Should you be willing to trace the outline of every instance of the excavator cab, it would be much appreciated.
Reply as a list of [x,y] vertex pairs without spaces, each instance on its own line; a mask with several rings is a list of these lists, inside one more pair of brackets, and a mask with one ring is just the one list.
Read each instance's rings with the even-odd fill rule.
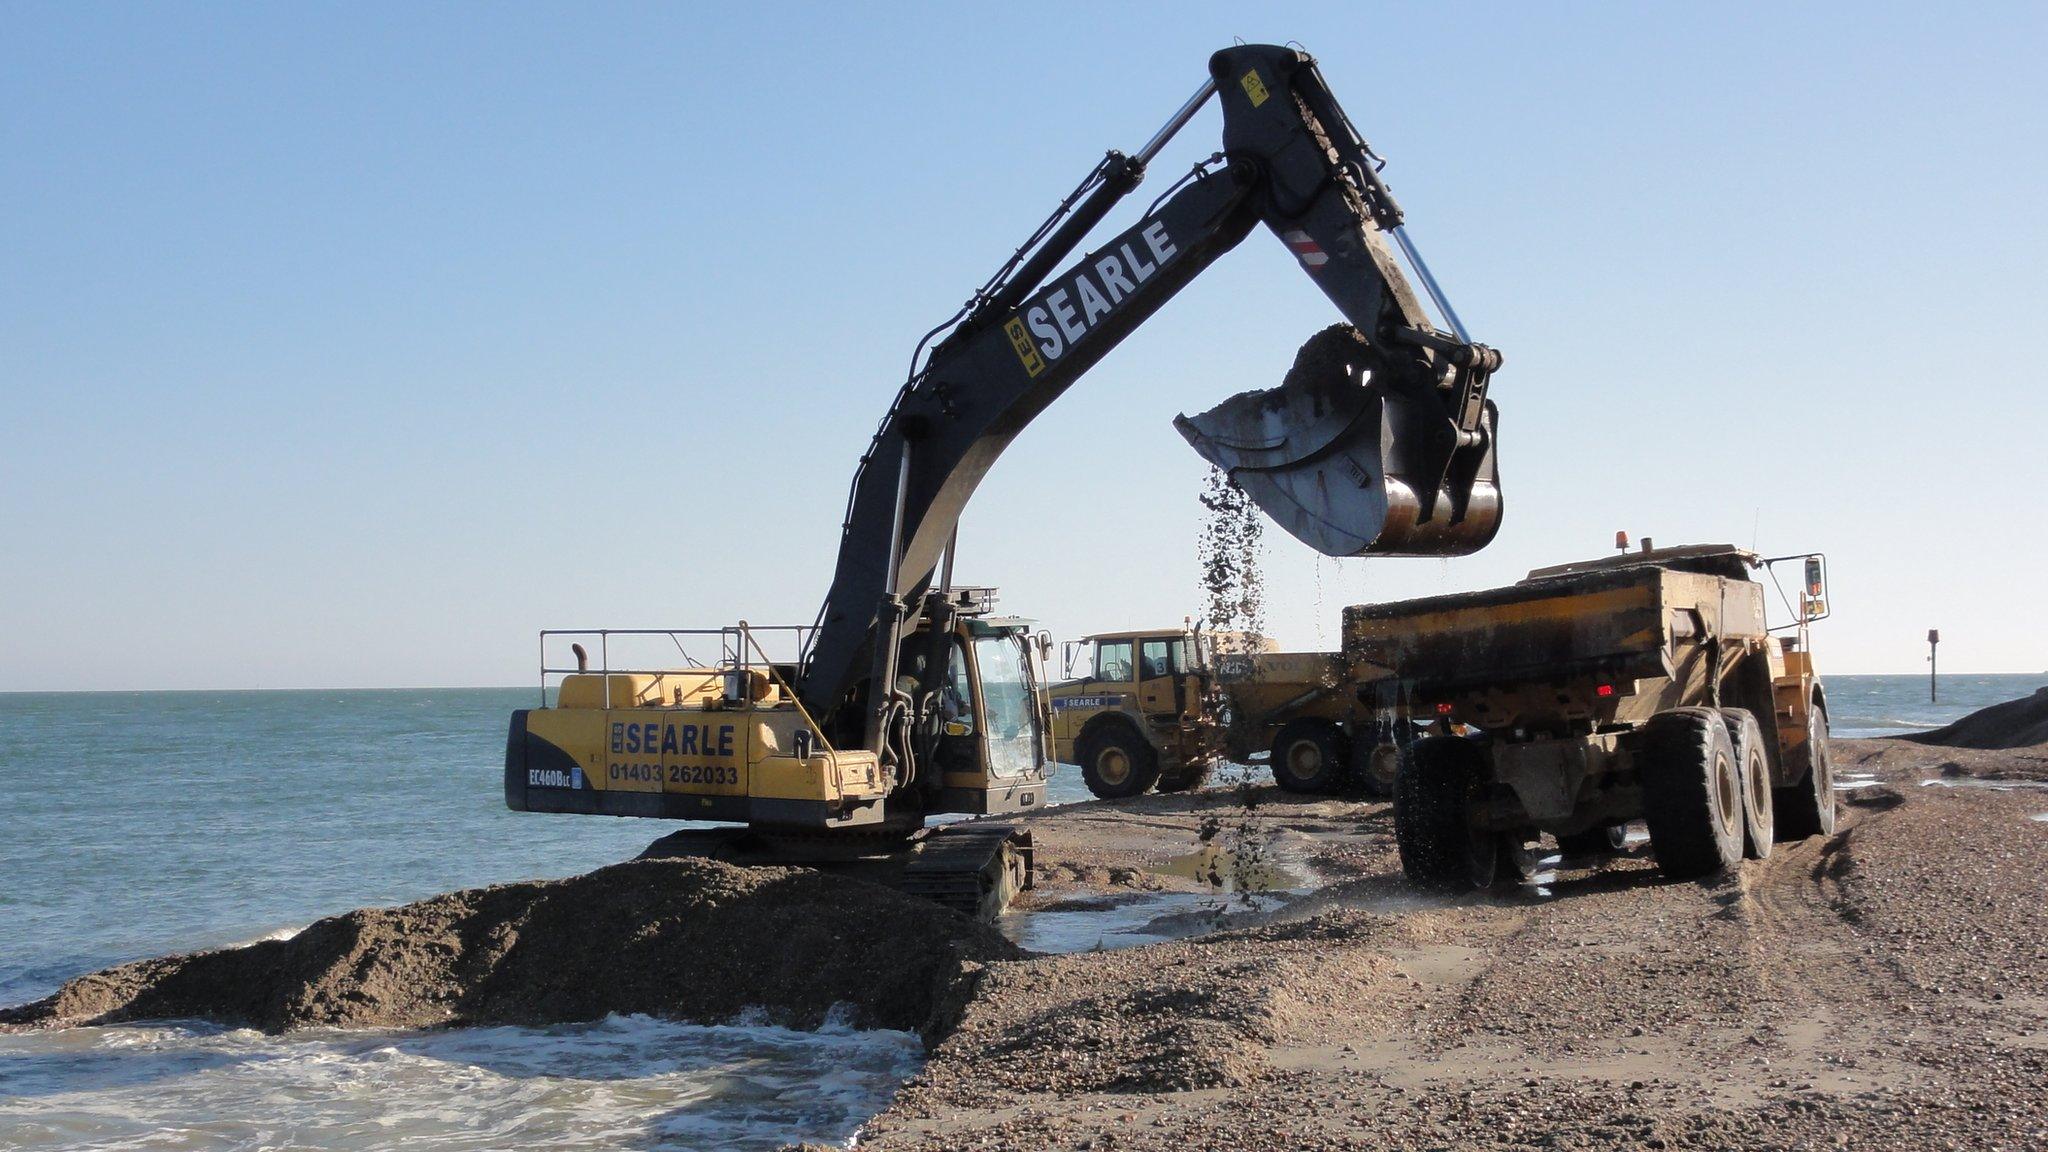
[[1051,761],[1047,698],[1032,650],[1031,622],[1017,617],[961,616],[949,623],[922,622],[903,639],[898,659],[897,692],[914,702],[912,714],[922,718],[923,730],[913,739],[924,748],[927,812],[981,815],[1022,812],[1041,806]]

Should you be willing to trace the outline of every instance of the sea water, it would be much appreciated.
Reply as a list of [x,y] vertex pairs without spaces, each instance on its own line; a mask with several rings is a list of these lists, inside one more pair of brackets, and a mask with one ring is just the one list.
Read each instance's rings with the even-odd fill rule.
[[[502,805],[501,760],[510,711],[535,703],[533,690],[469,690],[0,694],[0,1004],[29,1001],[82,972],[136,958],[264,938],[361,905],[401,903],[457,888],[571,874],[631,857],[667,828],[655,821],[511,813]],[[191,1023],[0,1037],[0,1148],[384,1148],[585,1147],[770,1148],[800,1140],[845,1142],[922,1059],[913,1036],[830,1027],[811,1034],[740,1022],[714,1028],[633,1018],[547,1029],[490,1028],[432,1032],[317,1032],[279,1038]],[[1931,726],[2048,683],[2048,676],[1944,677],[1940,704],[1928,705],[1924,678],[1834,676],[1827,685],[1837,735],[1877,735]],[[1061,767],[1047,795],[1056,803],[1088,798],[1074,768]]]
[[[402,903],[458,888],[574,874],[632,857],[673,825],[644,820],[511,813],[503,804],[502,755],[511,711],[536,703],[535,690],[448,690],[0,694],[0,1005],[37,999],[72,976],[127,960],[286,935],[316,919],[366,905]],[[573,1028],[311,1033],[279,1038],[189,1023],[0,1037],[0,1148],[402,1148],[412,1151],[523,1146],[752,1149],[805,1140],[844,1143],[922,1061],[916,1037],[831,1026],[814,1034],[739,1022],[722,1028],[619,1018]],[[1048,792],[1057,801],[1087,796],[1071,769]]]

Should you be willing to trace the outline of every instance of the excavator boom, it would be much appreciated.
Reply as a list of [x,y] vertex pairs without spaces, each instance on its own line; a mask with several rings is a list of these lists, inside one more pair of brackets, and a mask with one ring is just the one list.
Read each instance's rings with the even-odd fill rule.
[[[839,739],[881,751],[893,694],[872,688],[897,684],[898,642],[930,586],[969,497],[1009,442],[1070,385],[1212,263],[1262,224],[1285,244],[1350,325],[1349,332],[1319,336],[1280,389],[1241,395],[1175,425],[1203,457],[1230,473],[1277,523],[1325,554],[1461,555],[1484,546],[1497,530],[1501,507],[1494,447],[1495,411],[1485,394],[1500,354],[1470,341],[1405,236],[1400,210],[1377,175],[1377,161],[1324,84],[1311,56],[1291,48],[1253,45],[1218,51],[1200,90],[1133,156],[1112,152],[955,320],[939,329],[863,456],[852,487],[835,576],[803,663],[797,694]],[[1224,151],[1179,182],[1137,222],[1062,269],[1055,269],[1143,176],[1146,163],[1212,96],[1222,99]],[[1411,260],[1451,330],[1437,328],[1401,269],[1396,247]]]

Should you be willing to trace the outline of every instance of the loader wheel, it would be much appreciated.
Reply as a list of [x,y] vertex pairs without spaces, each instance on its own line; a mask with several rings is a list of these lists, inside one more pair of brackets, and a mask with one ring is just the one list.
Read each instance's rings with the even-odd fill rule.
[[1337,791],[1341,785],[1347,760],[1346,738],[1334,725],[1322,719],[1304,717],[1292,721],[1281,728],[1272,745],[1270,767],[1276,783],[1286,791],[1308,794],[1327,794]]
[[1729,734],[1743,789],[1744,855],[1751,859],[1766,859],[1770,856],[1774,833],[1774,799],[1770,766],[1760,726],[1753,713],[1742,708],[1721,708],[1721,713]]
[[1121,799],[1143,794],[1154,785],[1160,774],[1157,752],[1142,736],[1126,724],[1117,723],[1100,726],[1083,733],[1078,742],[1076,751],[1081,763],[1084,781],[1093,795],[1103,799]]
[[1469,809],[1487,788],[1485,760],[1479,748],[1463,738],[1433,735],[1409,746],[1396,773],[1393,807],[1397,845],[1405,874],[1416,885],[1442,892],[1489,888],[1497,875],[1500,836],[1472,828]]
[[1560,852],[1565,857],[1596,858],[1616,855],[1625,849],[1627,840],[1627,826],[1625,822],[1614,822],[1577,832],[1556,837]]
[[1831,835],[1836,825],[1836,805],[1826,711],[1817,699],[1809,710],[1806,754],[1808,770],[1800,781],[1774,791],[1776,838],[1786,843],[1814,835]]
[[1162,793],[1175,793],[1193,790],[1201,787],[1212,778],[1215,763],[1213,759],[1206,758],[1196,762],[1184,765],[1176,771],[1161,771],[1157,781],[1157,790]]
[[1663,873],[1674,879],[1695,879],[1737,867],[1744,853],[1742,783],[1735,754],[1722,714],[1711,708],[1681,708],[1654,715],[1644,727],[1640,756],[1644,814],[1653,853]]

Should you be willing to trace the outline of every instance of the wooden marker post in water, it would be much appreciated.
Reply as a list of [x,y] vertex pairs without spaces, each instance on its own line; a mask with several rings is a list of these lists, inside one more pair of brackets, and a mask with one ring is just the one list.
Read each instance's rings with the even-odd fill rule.
[[1930,667],[1930,703],[1938,703],[1937,672],[1936,653],[1940,637],[1938,629],[1930,629],[1927,638],[1930,648],[1930,653],[1928,660]]

